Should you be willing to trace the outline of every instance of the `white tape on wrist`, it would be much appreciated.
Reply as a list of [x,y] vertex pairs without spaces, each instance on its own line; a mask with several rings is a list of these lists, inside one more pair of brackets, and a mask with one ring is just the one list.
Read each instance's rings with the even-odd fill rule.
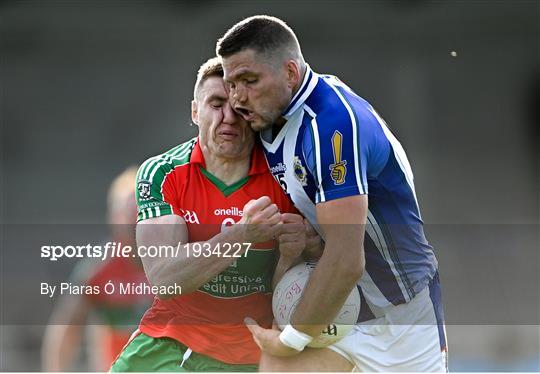
[[279,338],[281,342],[285,345],[298,351],[302,351],[314,338],[304,333],[297,330],[291,325],[287,325],[284,330],[280,333]]

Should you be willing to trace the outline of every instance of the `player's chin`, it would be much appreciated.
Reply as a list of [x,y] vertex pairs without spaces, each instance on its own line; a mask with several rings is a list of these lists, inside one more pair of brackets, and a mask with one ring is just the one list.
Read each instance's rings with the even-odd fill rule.
[[267,122],[257,118],[258,119],[252,120],[254,121],[249,122],[250,127],[255,131],[261,131],[270,128],[272,125],[272,123]]
[[247,146],[244,144],[240,142],[236,143],[238,144],[230,143],[226,143],[221,145],[219,149],[219,154],[221,157],[230,158],[236,158],[247,152]]

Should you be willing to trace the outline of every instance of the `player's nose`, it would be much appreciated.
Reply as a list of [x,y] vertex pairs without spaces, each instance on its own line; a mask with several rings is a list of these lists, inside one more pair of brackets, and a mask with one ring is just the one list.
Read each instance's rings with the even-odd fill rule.
[[232,124],[233,124],[239,121],[240,117],[234,110],[231,105],[230,102],[226,102],[223,107],[223,123]]
[[234,91],[233,93],[232,91],[233,100],[238,103],[245,103],[247,100],[247,92],[245,88],[241,85],[237,85]]

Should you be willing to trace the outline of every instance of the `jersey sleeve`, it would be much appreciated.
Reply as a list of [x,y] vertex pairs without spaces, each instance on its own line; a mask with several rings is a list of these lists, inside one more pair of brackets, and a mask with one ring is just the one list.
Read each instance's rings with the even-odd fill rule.
[[174,176],[171,172],[174,168],[167,155],[161,155],[149,159],[142,164],[137,172],[136,198],[138,210],[137,222],[143,220],[167,215],[174,214],[175,193],[173,180]]
[[343,105],[341,108],[323,113],[312,120],[311,125],[305,133],[303,140],[303,150],[308,167],[315,180],[316,188],[316,203],[319,203],[350,196],[368,194],[368,177],[373,166],[381,164],[381,161],[388,149],[374,149],[382,147],[378,140],[378,133],[382,132],[376,118],[366,110],[366,112],[354,112]]

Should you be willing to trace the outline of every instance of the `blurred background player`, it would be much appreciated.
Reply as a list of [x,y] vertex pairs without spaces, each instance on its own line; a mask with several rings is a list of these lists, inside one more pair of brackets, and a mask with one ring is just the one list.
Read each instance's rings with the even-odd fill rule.
[[[68,371],[75,370],[79,348],[83,346],[83,336],[87,334],[88,344],[88,370],[105,371],[122,349],[140,318],[151,302],[152,296],[131,294],[120,295],[118,285],[110,296],[103,292],[98,295],[71,295],[62,297],[58,302],[51,316],[50,323],[46,329],[42,347],[42,366],[44,371]],[[134,225],[136,218],[135,183],[137,167],[129,167],[113,181],[109,189],[107,201],[107,212],[110,231],[110,241],[135,247]],[[70,280],[74,285],[83,285],[98,286],[102,291],[107,282],[112,281],[115,285],[119,283],[146,282],[146,278],[139,258],[114,257],[102,261],[98,259],[83,259],[76,266]]]

